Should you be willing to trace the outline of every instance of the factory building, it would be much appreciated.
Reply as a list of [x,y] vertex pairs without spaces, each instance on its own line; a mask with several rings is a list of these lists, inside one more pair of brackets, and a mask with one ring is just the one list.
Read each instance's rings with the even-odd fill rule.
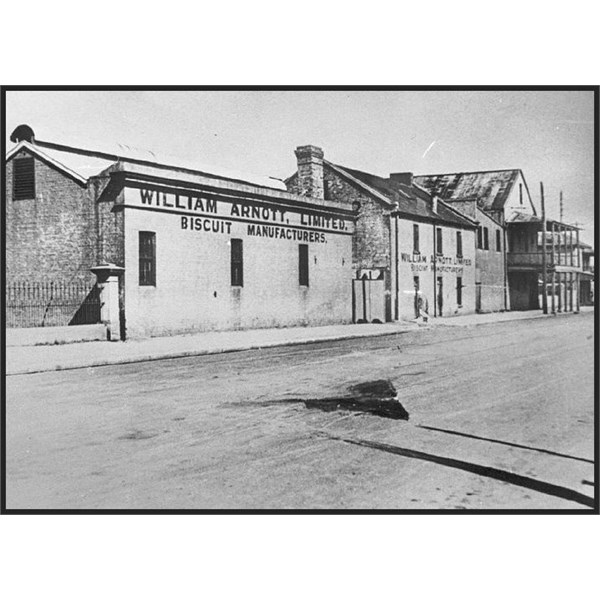
[[37,140],[31,128],[22,125],[12,134],[15,145],[6,156],[6,262],[8,327],[27,327],[105,322],[111,340],[212,330],[318,325],[352,322],[352,245],[355,221],[352,207],[341,202],[288,192],[279,180],[203,170],[196,165],[182,165],[128,148],[94,151]]
[[[91,150],[36,139],[32,128],[20,125],[11,135],[14,145],[6,155],[6,311],[8,328],[104,323],[109,340],[206,331],[409,320],[503,310],[524,310],[540,307],[541,223],[520,170],[417,176],[402,171],[384,177],[329,162],[319,147],[309,145],[296,148],[297,170],[286,181],[190,164],[124,146]],[[573,310],[592,296],[583,272],[575,228],[548,221],[548,281],[556,310]]]

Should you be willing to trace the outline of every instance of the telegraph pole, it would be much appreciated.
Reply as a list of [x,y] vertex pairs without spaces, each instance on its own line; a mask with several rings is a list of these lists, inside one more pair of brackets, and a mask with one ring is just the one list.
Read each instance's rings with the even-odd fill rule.
[[[542,277],[543,283],[542,302],[543,314],[548,314],[547,288],[547,272],[546,249],[546,230],[547,226],[544,196],[543,182],[540,182],[541,203],[542,221]],[[562,191],[561,193],[561,208],[562,206]]]
[[560,194],[560,222],[563,223],[563,216],[564,212],[563,205],[563,193],[561,189]]

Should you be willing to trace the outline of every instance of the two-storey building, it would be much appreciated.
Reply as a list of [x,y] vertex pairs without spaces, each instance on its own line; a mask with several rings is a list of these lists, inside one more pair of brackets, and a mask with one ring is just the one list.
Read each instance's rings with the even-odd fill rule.
[[525,310],[538,309],[543,306],[545,292],[548,309],[554,312],[578,311],[580,304],[579,284],[582,271],[581,254],[577,251],[579,234],[579,228],[551,219],[546,220],[544,230],[544,220],[536,215],[515,215],[508,225],[508,253],[509,285],[511,297],[511,305],[514,310]]
[[518,169],[422,175],[416,176],[416,181],[431,193],[437,195],[457,210],[475,221],[478,227],[477,234],[476,266],[477,312],[493,312],[511,309],[509,289],[509,273],[507,257],[507,245],[506,224],[519,214],[536,214],[523,173]]
[[431,316],[448,316],[475,312],[476,307],[475,256],[476,222],[428,192],[416,183],[411,173],[397,173],[383,177],[332,163],[324,159],[323,150],[312,145],[297,148],[298,170],[285,181],[289,190],[301,194],[309,194],[354,208],[356,215],[352,256],[353,284],[354,321],[389,321],[416,318],[416,294],[420,291],[427,299]]

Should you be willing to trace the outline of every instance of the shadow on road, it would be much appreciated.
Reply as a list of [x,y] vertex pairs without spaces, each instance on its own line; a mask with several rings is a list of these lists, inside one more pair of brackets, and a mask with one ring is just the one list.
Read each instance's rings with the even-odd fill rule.
[[583,458],[569,455],[545,449],[533,447],[495,439],[483,437],[471,434],[423,425],[416,425],[416,427],[432,431],[435,431],[463,437],[485,441],[517,448],[529,450],[578,461],[594,464],[593,460]]
[[377,442],[357,439],[349,439],[328,435],[329,438],[347,443],[370,448],[402,456],[426,461],[461,470],[512,484],[545,494],[582,504],[591,508],[595,508],[595,502],[593,498],[567,488],[509,472],[504,470],[427,453]]

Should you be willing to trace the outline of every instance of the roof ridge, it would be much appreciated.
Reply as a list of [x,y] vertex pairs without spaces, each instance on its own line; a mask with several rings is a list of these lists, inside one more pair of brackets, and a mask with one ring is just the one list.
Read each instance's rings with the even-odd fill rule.
[[6,154],[5,161],[9,161],[12,157],[23,149],[25,149],[31,152],[43,161],[44,161],[67,174],[67,175],[83,184],[87,184],[88,178],[81,175],[54,158],[46,154],[34,144],[31,143],[25,140],[21,140],[10,150]]
[[430,177],[448,175],[465,175],[472,174],[495,173],[517,171],[521,172],[521,168],[506,168],[504,169],[486,169],[474,171],[462,171],[439,173],[430,173],[426,174],[414,175],[414,177]]
[[371,175],[368,173],[353,169],[346,168],[340,165],[335,164],[323,159],[323,164],[328,166],[336,170],[356,184],[365,189],[372,195],[379,199],[384,201],[388,206],[394,206],[395,204],[392,200],[372,186],[358,179],[350,173],[347,170],[360,172],[366,175]]
[[477,221],[471,218],[452,207],[442,199],[438,198],[438,202],[440,202],[449,210],[457,216],[471,223],[476,225]]
[[[142,158],[121,153],[120,154],[108,152],[101,150],[93,150],[40,140],[36,140],[34,144],[30,144],[31,147],[36,148],[42,153],[40,149],[44,149],[118,162],[122,162],[167,170],[175,170],[191,174],[200,175],[222,180],[249,184],[254,186],[285,191],[278,183],[285,187],[285,183],[278,178],[266,175],[261,175],[253,173],[238,172],[234,169],[212,165],[200,165],[201,168],[194,168],[177,164],[177,157],[165,156],[166,162],[161,161],[161,156],[156,156],[151,150],[137,149],[149,153],[148,157]],[[135,153],[134,147],[130,147],[131,152]],[[274,183],[270,187],[269,182]]]

